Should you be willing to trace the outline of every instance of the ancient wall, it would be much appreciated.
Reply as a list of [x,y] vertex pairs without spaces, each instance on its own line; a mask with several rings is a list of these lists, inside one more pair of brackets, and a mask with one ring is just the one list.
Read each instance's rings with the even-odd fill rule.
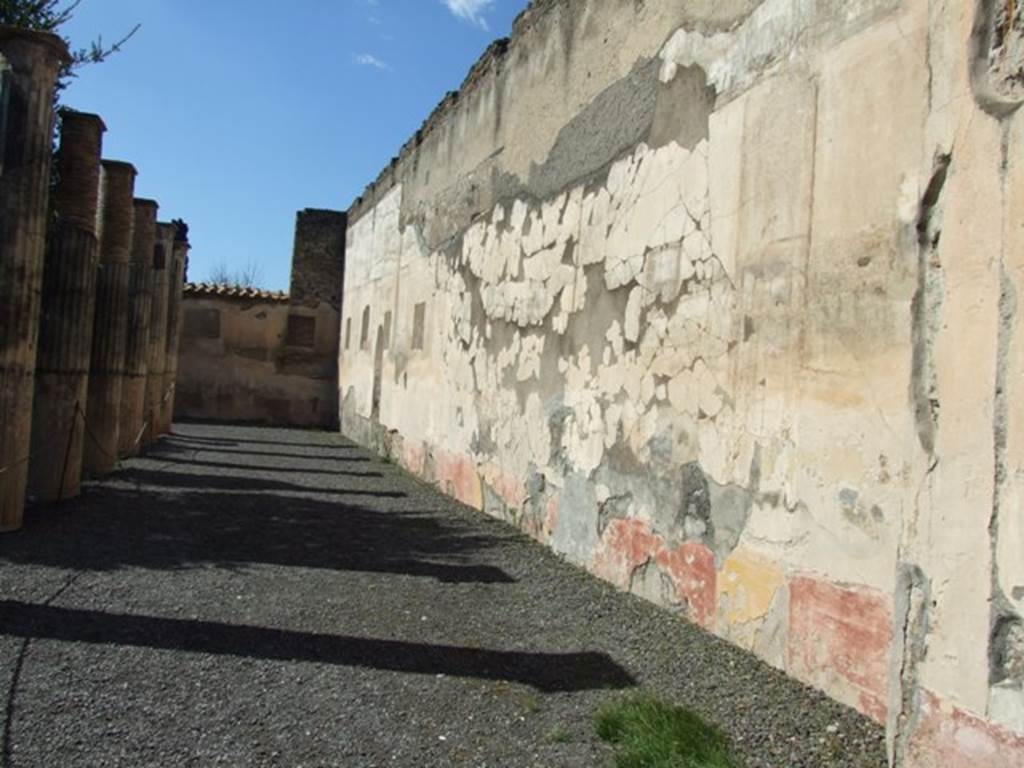
[[289,324],[292,313],[288,295],[188,284],[183,297],[183,322],[175,407],[175,420],[204,420],[328,428],[337,424],[337,394],[334,356],[337,348],[337,313],[325,305],[304,315],[313,332],[307,337],[289,339]]
[[350,211],[339,361],[342,431],[381,450],[468,504],[511,521],[571,560],[620,586],[664,605],[888,725],[894,763],[909,766],[1024,766],[1024,411],[1024,350],[1017,304],[1024,276],[1024,14],[1012,0],[697,0],[677,4],[631,0],[537,0],[517,22],[513,39],[496,44]]
[[344,260],[347,216],[344,212],[318,209],[305,209],[297,213],[289,296],[293,304],[316,308],[321,303],[328,304],[336,309],[340,309]]
[[337,363],[341,281],[344,266],[346,213],[307,209],[297,213],[290,294],[223,286],[187,285],[184,296],[182,335],[174,414],[177,419],[259,423],[280,426],[335,428],[338,422]]

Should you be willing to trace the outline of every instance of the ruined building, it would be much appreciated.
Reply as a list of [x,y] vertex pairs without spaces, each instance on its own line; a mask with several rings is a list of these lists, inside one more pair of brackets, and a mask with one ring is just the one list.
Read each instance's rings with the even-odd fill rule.
[[346,230],[344,212],[304,209],[297,217],[289,294],[220,285],[190,284],[185,287],[183,338],[180,374],[177,378],[176,418],[285,426],[336,428],[338,423],[337,364],[339,325]]
[[0,26],[0,533],[21,527],[26,498],[44,504],[77,496],[84,473],[101,476],[170,428],[177,363],[178,326],[187,246],[183,227],[174,226],[173,257],[157,239],[156,201],[134,199],[135,168],[127,162],[101,160],[104,123],[98,115],[62,110],[56,159],[52,157],[54,90],[60,66],[69,59],[65,44],[53,35]]
[[[690,620],[887,726],[891,764],[905,768],[1021,768],[1024,763],[1024,340],[1019,306],[1024,280],[1024,7],[1017,0],[534,0],[507,40],[495,43],[348,212],[300,212],[288,295],[195,284],[180,292],[187,247],[180,228],[158,225],[151,202],[134,201],[130,165],[99,162],[99,118],[66,122],[62,142],[80,142],[60,183],[72,183],[42,270],[50,92],[62,52],[51,38],[0,31],[0,63],[18,131],[6,131],[0,177],[0,334],[0,529],[17,527],[31,455],[56,455],[46,437],[60,435],[72,460],[101,473],[182,418],[335,427],[478,510],[509,522],[585,569]],[[75,488],[82,471],[49,459],[30,475],[41,498]],[[39,334],[38,285],[62,307]],[[33,388],[45,407],[29,452]],[[95,328],[67,336],[70,317],[91,317]]]
[[512,39],[495,44],[349,211],[340,359],[341,429],[477,509],[507,520],[594,574],[665,606],[888,726],[891,755],[898,766],[1024,767],[1024,339],[1018,305],[1024,286],[1024,14],[1012,0],[720,0],[712,1],[536,0],[517,21]]

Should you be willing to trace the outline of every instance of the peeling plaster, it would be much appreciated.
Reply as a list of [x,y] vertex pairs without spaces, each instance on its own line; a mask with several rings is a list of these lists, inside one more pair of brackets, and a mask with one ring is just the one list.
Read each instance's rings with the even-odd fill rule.
[[[450,153],[428,167],[397,169],[391,191],[379,190],[350,227],[347,315],[372,307],[372,327],[392,311],[395,344],[385,358],[379,426],[369,425],[372,350],[353,350],[342,356],[345,430],[389,452],[464,501],[513,523],[576,564],[681,614],[888,725],[896,761],[917,768],[925,738],[941,745],[951,732],[988,744],[1012,744],[994,724],[1022,730],[1019,622],[1023,589],[998,570],[1016,550],[1001,525],[1013,505],[1010,403],[1015,369],[1006,366],[1018,322],[1012,281],[1003,275],[999,328],[963,326],[992,307],[976,290],[996,264],[994,248],[987,268],[972,250],[972,196],[988,191],[1000,159],[970,155],[970,138],[997,123],[1004,131],[1003,175],[1010,164],[1012,111],[993,110],[962,64],[971,23],[948,4],[885,0],[765,0],[729,26],[696,23],[658,30],[641,54],[609,64],[630,34],[631,4],[614,4],[625,21],[598,53],[552,29],[562,79],[530,79],[548,58],[508,65],[500,128],[485,133],[503,142],[518,98],[533,105],[519,120],[546,124],[538,146],[493,145],[469,171]],[[956,526],[992,547],[991,626],[967,628],[980,649],[987,639],[990,680],[976,681],[973,663],[941,672],[941,692],[930,691],[938,646],[956,652],[961,618],[947,600],[964,554],[951,547],[949,564],[931,556],[951,518],[990,482],[993,456],[959,455],[957,387],[993,394],[996,497],[987,534],[958,516]],[[997,381],[957,369],[951,345],[990,342],[999,334]],[[591,73],[602,78],[560,127],[536,110],[535,92],[566,99]],[[989,82],[1018,44],[1005,34],[997,57],[974,37]],[[407,315],[418,302],[427,306],[423,348],[411,349]],[[853,98],[846,90],[853,75],[870,84],[872,99]],[[466,142],[484,142],[466,121],[457,123]]]

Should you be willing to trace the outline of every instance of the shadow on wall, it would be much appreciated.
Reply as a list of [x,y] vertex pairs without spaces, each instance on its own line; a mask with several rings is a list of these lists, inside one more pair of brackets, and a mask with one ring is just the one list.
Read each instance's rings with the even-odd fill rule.
[[0,601],[0,635],[27,638],[43,638],[69,642],[141,647],[243,657],[363,667],[400,672],[516,681],[546,692],[566,692],[602,688],[623,688],[635,685],[635,679],[606,654],[598,652],[538,653],[493,650],[324,634],[213,622],[116,614],[25,603],[18,601]]

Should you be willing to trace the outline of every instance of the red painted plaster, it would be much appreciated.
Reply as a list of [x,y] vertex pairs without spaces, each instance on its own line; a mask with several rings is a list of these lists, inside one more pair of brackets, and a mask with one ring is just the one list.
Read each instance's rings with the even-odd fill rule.
[[675,585],[678,597],[685,599],[690,608],[690,617],[702,626],[710,630],[714,629],[716,613],[716,590],[717,570],[713,552],[700,542],[691,541],[685,543],[675,550],[663,550],[657,554],[657,562],[671,577]]
[[422,442],[405,439],[402,443],[401,454],[401,462],[403,467],[413,474],[420,477],[424,476],[425,464],[425,450]]
[[694,541],[686,542],[676,549],[669,549],[661,537],[652,532],[648,523],[637,519],[613,520],[605,531],[602,550],[594,564],[595,573],[624,589],[628,589],[633,572],[652,559],[671,578],[678,597],[689,605],[691,619],[709,629],[713,627],[716,613],[716,567],[713,553],[702,543]]
[[877,721],[885,723],[887,710],[887,684],[888,656],[891,639],[891,610],[889,600],[881,593],[869,588],[840,586],[811,577],[796,577],[789,583],[790,601],[788,660],[789,672],[801,680],[824,690],[844,702],[854,706]]
[[436,452],[438,483],[443,490],[463,503],[476,509],[482,509],[482,488],[475,461],[471,457],[453,454],[440,450]]
[[926,690],[918,727],[911,736],[906,768],[1024,768],[1024,736],[1015,734],[942,700],[932,692]]

